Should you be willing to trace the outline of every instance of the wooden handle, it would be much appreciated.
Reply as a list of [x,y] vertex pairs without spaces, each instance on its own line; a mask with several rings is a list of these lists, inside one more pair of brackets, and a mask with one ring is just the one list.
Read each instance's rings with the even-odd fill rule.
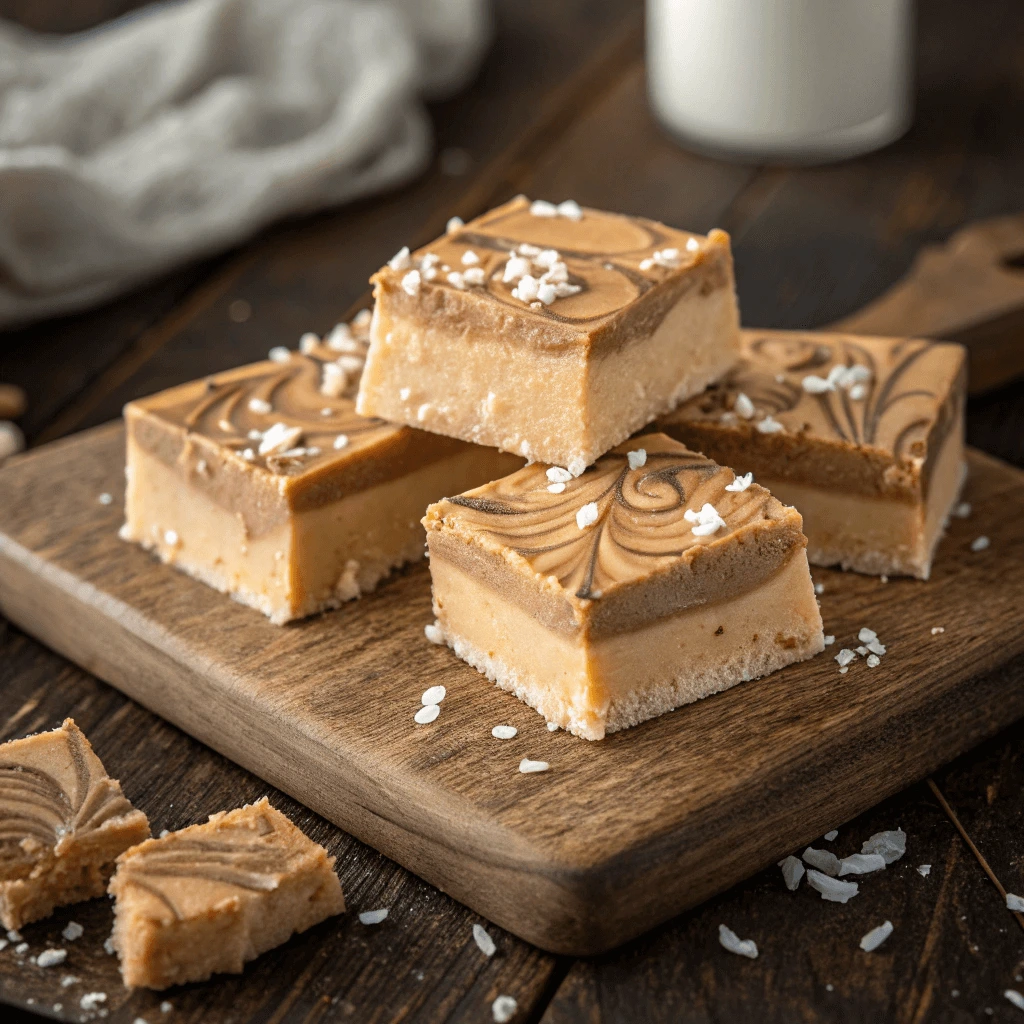
[[978,222],[956,232],[944,244],[925,247],[918,255],[905,278],[863,309],[833,325],[835,329],[864,334],[903,336],[917,335],[960,342],[969,349],[969,391],[974,394],[999,386],[1024,373],[1024,215],[1012,215]]

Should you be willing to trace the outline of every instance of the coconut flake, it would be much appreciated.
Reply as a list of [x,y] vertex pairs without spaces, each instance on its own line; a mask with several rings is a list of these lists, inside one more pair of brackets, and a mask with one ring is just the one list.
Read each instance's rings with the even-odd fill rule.
[[885,869],[886,863],[884,857],[877,853],[866,854],[862,853],[849,855],[841,861],[838,873],[840,877],[851,874],[862,875]]
[[807,871],[807,880],[809,885],[821,894],[823,899],[844,904],[859,892],[859,885],[854,882],[846,882],[833,878],[813,868]]
[[805,869],[803,864],[799,859],[791,855],[783,859],[779,863],[787,889],[794,892],[798,887],[805,873]]
[[358,915],[360,923],[367,926],[380,924],[388,917],[389,911],[388,907],[362,912]]
[[754,940],[740,940],[736,934],[724,924],[719,924],[719,944],[729,952],[753,959],[758,957],[758,950]]
[[512,739],[517,735],[518,731],[516,727],[507,725],[498,725],[492,728],[491,733],[492,737],[501,740],[508,740]]
[[804,861],[820,871],[831,877],[836,877],[840,871],[840,860],[831,852],[807,847],[802,856]]
[[862,854],[880,854],[888,865],[898,860],[906,853],[906,833],[899,828],[895,830],[885,831],[874,834],[862,844]]
[[893,932],[893,924],[887,919],[884,923],[871,930],[862,937],[859,944],[861,949],[867,952],[873,951],[885,942]]

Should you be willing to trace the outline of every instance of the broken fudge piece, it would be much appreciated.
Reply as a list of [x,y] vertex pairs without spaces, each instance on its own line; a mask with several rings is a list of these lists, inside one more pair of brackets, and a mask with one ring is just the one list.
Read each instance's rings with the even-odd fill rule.
[[353,398],[363,360],[368,315],[362,318],[364,333],[340,328],[323,340],[308,335],[299,352],[275,349],[271,359],[183,385],[127,405],[126,521],[121,536],[157,553],[165,561],[266,615],[277,624],[331,608],[373,589],[392,569],[423,557],[423,534],[418,522],[429,502],[509,472],[521,463],[494,450],[356,415]]
[[965,360],[962,346],[918,340],[785,331],[743,331],[743,360],[718,384],[659,421],[658,428],[741,474],[751,473],[781,501],[797,506],[803,517],[810,562],[873,574],[906,575],[928,579],[934,551],[965,477],[964,440]]
[[579,472],[619,441],[723,375],[738,355],[738,318],[729,237],[719,230],[704,238],[648,220],[562,204],[532,203],[520,196],[411,254],[404,250],[372,278],[376,302],[369,353],[357,400],[359,412],[484,444]]
[[209,821],[140,844],[119,857],[109,890],[116,900],[113,945],[119,956],[124,985],[160,989],[185,982],[205,980],[215,973],[239,973],[246,962],[346,908],[334,867],[335,860],[264,799],[252,805],[211,815]]
[[49,915],[55,907],[102,896],[118,855],[149,836],[148,818],[124,797],[118,781],[110,778],[85,736],[70,717],[57,729],[0,745],[0,923],[12,930]]
[[618,446],[579,477],[535,463],[506,478],[430,506],[426,518],[435,612],[444,637],[456,654],[569,732],[593,740],[822,651],[822,625],[808,568],[799,512],[662,434],[648,434]]

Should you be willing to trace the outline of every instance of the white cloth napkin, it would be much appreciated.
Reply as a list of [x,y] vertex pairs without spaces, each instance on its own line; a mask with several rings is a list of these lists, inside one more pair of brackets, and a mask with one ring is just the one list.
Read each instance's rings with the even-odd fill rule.
[[490,37],[488,0],[188,0],[152,7],[91,32],[63,38],[34,35],[0,22],[0,328],[88,307],[179,263],[230,246],[282,215],[315,210],[397,185],[420,171],[429,156],[431,132],[419,98],[453,91],[473,73]]

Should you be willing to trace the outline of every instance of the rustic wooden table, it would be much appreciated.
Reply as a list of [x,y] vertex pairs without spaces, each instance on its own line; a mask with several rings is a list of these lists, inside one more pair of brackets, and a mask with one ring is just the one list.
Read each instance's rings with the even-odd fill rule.
[[[836,166],[810,169],[734,166],[688,155],[663,138],[644,106],[641,7],[627,0],[500,1],[498,41],[472,90],[433,109],[439,156],[427,176],[397,193],[273,229],[236,251],[182,270],[95,312],[0,336],[0,379],[25,387],[31,404],[22,424],[34,444],[113,418],[127,399],[260,357],[274,344],[293,344],[304,330],[325,331],[365,295],[367,275],[404,244],[423,244],[454,214],[470,216],[516,192],[624,210],[702,231],[718,225],[733,234],[744,321],[758,326],[816,326],[855,312],[904,274],[918,249],[979,218],[1024,210],[1024,13],[1018,0],[990,0],[982,12],[957,0],[921,0],[917,120],[909,135],[882,153]],[[111,1021],[486,1021],[496,995],[513,995],[521,1022],[752,1021],[978,1021],[1024,1019],[1001,995],[1006,988],[1024,989],[1024,917],[1007,913],[999,888],[1024,893],[1024,729],[1021,724],[840,829],[840,843],[899,825],[908,833],[908,855],[847,905],[825,903],[807,890],[789,894],[776,870],[767,871],[622,949],[585,962],[551,956],[493,928],[499,953],[487,961],[472,943],[474,914],[287,798],[270,790],[271,799],[335,855],[350,905],[390,907],[387,924],[371,930],[346,914],[263,957],[240,976],[172,991],[167,1013],[158,996],[120,990],[114,959],[102,951],[112,915],[106,900],[75,907],[24,931],[36,951],[71,919],[86,926],[65,967],[81,981],[61,990],[59,975],[0,952],[0,1001],[13,1006],[77,1021],[82,991],[106,991]],[[264,784],[0,620],[0,740],[45,728],[72,714],[157,830],[178,827],[269,792]],[[968,430],[971,443],[1024,467],[1024,384],[1017,382],[971,399]],[[136,5],[135,0],[0,0],[0,14],[34,28],[64,31],[88,27]],[[719,922],[758,942],[762,956],[753,961],[725,954],[717,943]],[[859,936],[886,918],[895,924],[894,936],[874,955],[858,951]]]

